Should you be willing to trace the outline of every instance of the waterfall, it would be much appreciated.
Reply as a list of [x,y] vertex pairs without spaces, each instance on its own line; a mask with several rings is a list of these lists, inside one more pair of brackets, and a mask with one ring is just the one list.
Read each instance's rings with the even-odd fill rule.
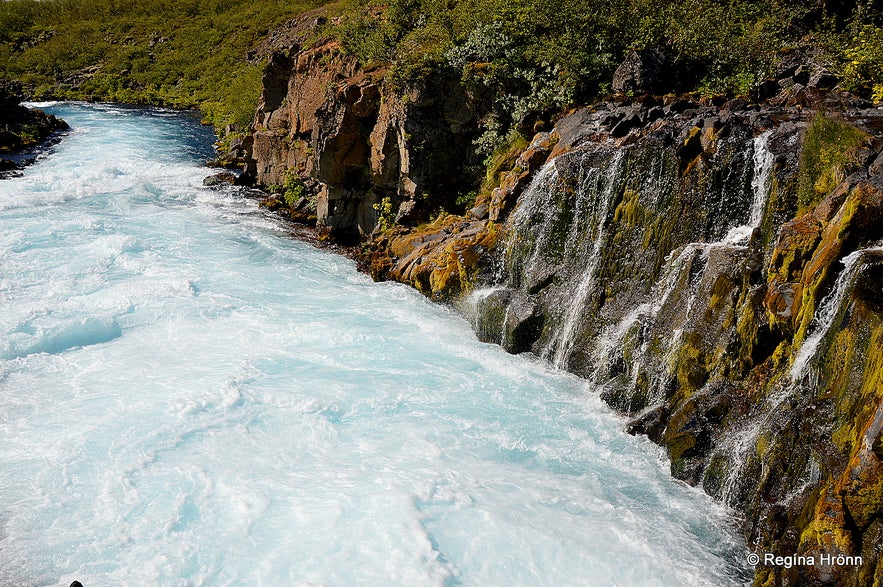
[[[693,230],[678,232],[695,240],[661,252],[648,224],[612,220],[620,204],[624,210],[647,210],[652,215],[672,204],[670,199],[677,191],[676,167],[658,154],[600,145],[568,153],[546,163],[536,174],[511,217],[510,228],[504,250],[504,274],[493,283],[533,296],[554,279],[555,287],[542,295],[539,303],[545,307],[546,326],[535,348],[538,354],[560,368],[573,367],[576,349],[588,349],[599,380],[623,359],[622,345],[636,337],[625,367],[633,383],[647,360],[658,362],[661,342],[663,354],[670,355],[680,333],[688,329],[709,258],[720,248],[737,251],[747,249],[751,234],[762,224],[772,185],[775,157],[769,147],[772,130],[757,136],[733,136],[719,152],[721,180],[701,197],[716,210],[709,215],[683,218]],[[604,323],[587,324],[589,315],[600,319],[593,301],[599,296],[600,276],[609,270],[610,249],[613,242],[621,243],[623,255],[665,254],[659,269],[645,264],[635,276],[631,307],[620,305]],[[671,335],[648,337],[664,307]],[[587,325],[597,334],[594,340],[583,340]],[[628,201],[623,191],[627,189],[636,196]],[[652,338],[655,342],[652,354],[646,348]],[[621,266],[629,264],[625,261],[613,261]],[[644,250],[637,249],[642,238]],[[710,235],[715,241],[701,240]]]
[[797,382],[805,375],[811,362],[816,356],[821,342],[825,339],[835,320],[841,313],[842,302],[860,274],[864,269],[870,266],[878,265],[882,262],[879,258],[872,261],[865,260],[866,255],[878,252],[883,252],[883,243],[879,243],[872,247],[855,251],[842,259],[844,267],[837,279],[832,290],[820,303],[811,323],[806,337],[793,361],[790,373],[791,380]]
[[[837,316],[842,315],[843,302],[863,270],[871,266],[881,264],[883,260],[868,260],[867,256],[883,251],[883,242],[869,248],[858,250],[841,259],[844,266],[831,291],[821,302],[810,326],[809,333],[792,363],[789,381],[785,381],[776,392],[766,398],[760,412],[764,416],[748,420],[739,431],[732,435],[730,441],[717,452],[724,454],[731,466],[721,489],[721,499],[730,506],[738,506],[738,483],[747,465],[750,454],[755,448],[762,433],[770,430],[774,419],[780,415],[780,406],[800,390],[800,383],[807,373],[812,362],[818,354],[820,345],[825,339],[833,326]],[[817,462],[810,460],[802,484],[789,493],[794,497],[818,481],[819,472]]]
[[[555,160],[551,160],[538,170],[524,194],[519,200],[518,205],[512,216],[511,228],[504,251],[504,259],[510,282],[517,283],[522,275],[530,275],[535,271],[544,251],[548,250],[552,231],[544,228],[552,219],[548,213],[548,195],[559,181],[559,176]],[[525,248],[529,248],[527,259],[519,255]],[[541,226],[545,229],[537,233],[536,226]]]
[[[633,354],[633,362],[626,366],[631,384],[635,386],[641,367],[648,359],[647,352],[653,338],[646,335],[651,329],[662,309],[677,303],[683,304],[678,323],[680,324],[663,343],[665,348],[664,355],[668,358],[676,350],[683,332],[682,327],[689,323],[696,302],[697,286],[706,270],[705,266],[689,281],[689,275],[696,257],[706,265],[711,251],[719,247],[734,248],[746,248],[751,234],[761,225],[771,190],[775,155],[770,150],[768,144],[772,131],[767,131],[752,140],[751,186],[752,202],[748,215],[747,223],[730,229],[722,240],[710,243],[700,242],[689,243],[673,251],[667,256],[659,279],[653,288],[650,301],[637,306],[617,323],[603,329],[594,346],[593,359],[598,366],[600,374],[608,373],[615,357],[622,357],[627,338],[634,333],[637,322],[642,325],[641,345]],[[676,291],[685,291],[686,297],[675,300],[670,299]],[[659,402],[665,398],[656,396],[650,402]]]
[[771,189],[774,155],[770,150],[768,144],[769,138],[773,131],[769,130],[753,140],[753,171],[751,184],[752,196],[752,205],[747,224],[731,228],[722,242],[731,245],[746,245],[754,230],[761,225]]
[[[688,299],[684,318],[689,317],[693,299],[692,290],[696,283],[690,283],[690,271],[693,261],[697,255],[707,255],[706,246],[701,243],[690,243],[672,252],[666,258],[661,277],[654,287],[651,301],[637,306],[615,325],[605,328],[597,339],[593,354],[593,359],[601,374],[608,373],[614,357],[621,357],[629,334],[633,332],[636,324],[640,323],[642,331],[640,335],[641,345],[634,354],[632,364],[626,366],[632,388],[636,385],[641,366],[645,363],[651,338],[648,334],[661,310],[669,304],[673,295],[683,287],[686,280],[686,291],[690,292]],[[670,355],[675,347],[680,333],[674,333],[668,340],[666,355]],[[658,397],[652,401],[660,401],[664,398]]]
[[[557,334],[543,351],[542,356],[558,367],[565,368],[573,350],[575,339],[580,326],[580,318],[589,295],[595,284],[597,267],[607,235],[607,220],[612,214],[618,191],[614,188],[619,184],[616,180],[621,177],[625,150],[617,150],[610,164],[607,177],[600,194],[600,198],[596,197],[589,181],[580,182],[577,210],[581,212],[584,206],[578,204],[585,202],[592,206],[587,217],[596,220],[595,236],[588,251],[576,251],[586,262],[585,270],[571,301],[565,309],[564,318]],[[574,229],[570,231],[570,235],[579,235],[578,224],[584,216],[578,212],[574,217]],[[585,176],[587,180],[592,180],[597,171],[593,170]],[[581,239],[577,239],[573,246],[578,245]],[[565,256],[569,252],[566,247]]]

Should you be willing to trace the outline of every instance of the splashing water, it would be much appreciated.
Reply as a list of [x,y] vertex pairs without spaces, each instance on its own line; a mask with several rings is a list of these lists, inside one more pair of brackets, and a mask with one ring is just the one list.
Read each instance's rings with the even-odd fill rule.
[[210,135],[193,121],[175,112],[61,104],[53,107],[75,130],[21,178],[0,182],[0,442],[0,584],[58,585],[78,579],[86,585],[732,585],[746,582],[745,546],[733,531],[731,514],[702,494],[670,479],[660,448],[621,432],[622,421],[603,406],[586,382],[477,342],[464,320],[400,285],[371,283],[350,262],[287,239],[285,228],[234,193],[202,189],[199,161],[209,155]]
[[764,212],[769,199],[772,183],[772,175],[774,160],[774,155],[768,146],[769,138],[772,134],[773,130],[768,130],[753,140],[753,170],[751,184],[753,198],[747,224],[731,228],[723,242],[727,244],[747,244],[754,230],[762,224]]

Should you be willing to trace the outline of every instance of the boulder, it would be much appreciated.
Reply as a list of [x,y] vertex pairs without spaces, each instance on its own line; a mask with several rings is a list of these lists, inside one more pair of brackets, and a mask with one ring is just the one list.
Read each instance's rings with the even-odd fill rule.
[[232,172],[224,171],[204,178],[203,183],[204,187],[218,187],[226,185],[232,185],[236,184],[237,178]]
[[619,66],[614,73],[612,84],[612,89],[616,92],[637,94],[641,93],[662,94],[668,89],[665,82],[665,72],[667,61],[662,52],[654,49],[646,49],[631,52]]

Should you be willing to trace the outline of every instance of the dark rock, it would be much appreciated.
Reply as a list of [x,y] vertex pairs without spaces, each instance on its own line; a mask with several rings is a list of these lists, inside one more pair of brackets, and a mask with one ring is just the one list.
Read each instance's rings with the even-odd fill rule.
[[503,333],[503,325],[508,307],[512,294],[512,290],[506,289],[495,289],[478,298],[475,303],[473,327],[479,340],[483,342],[501,344]]
[[747,101],[743,98],[735,98],[726,102],[721,106],[721,110],[730,112],[734,112],[744,110],[747,106]]
[[225,185],[235,185],[237,179],[236,175],[230,172],[224,171],[204,178],[203,185],[207,187],[217,187]]
[[[883,312],[883,253],[866,253],[864,270],[859,274],[854,287],[854,294],[856,298],[861,300],[876,312]],[[882,438],[879,433],[874,443],[873,450],[879,454],[883,454],[883,446],[881,442]]]
[[772,126],[772,122],[766,112],[755,112],[749,115],[748,120],[749,125],[755,128],[768,128]]
[[649,123],[665,116],[663,108],[656,106],[651,108],[647,111],[646,118],[646,122]]
[[505,314],[503,325],[502,347],[508,352],[515,354],[530,351],[533,344],[539,338],[545,318],[534,301],[515,292],[512,297]]
[[561,119],[556,125],[556,132],[558,139],[558,148],[565,149],[578,145],[595,134],[593,120],[597,120],[599,114],[594,112],[589,108],[582,108]]
[[279,195],[264,199],[259,202],[259,207],[265,208],[270,211],[274,212],[288,207]]
[[246,166],[246,170],[241,173],[235,178],[234,185],[239,186],[247,187],[251,187],[255,186],[255,177],[254,173],[249,173]]
[[806,86],[810,79],[811,75],[809,67],[805,65],[800,65],[795,71],[792,77],[790,78],[792,83],[799,84]]
[[624,117],[623,113],[619,112],[616,112],[605,115],[598,123],[600,127],[605,128],[612,128]]
[[626,428],[627,433],[634,435],[645,435],[653,441],[657,443],[661,442],[662,437],[668,422],[668,412],[665,406],[657,406],[648,409],[638,416],[627,423]]
[[757,98],[760,100],[766,100],[778,94],[781,89],[779,83],[775,80],[766,80],[758,85],[756,92]]
[[625,93],[646,93],[651,94],[662,93],[666,92],[665,80],[666,76],[664,75],[667,63],[665,56],[660,51],[653,49],[646,49],[630,53],[614,72],[612,87],[613,91]]
[[879,460],[883,461],[883,427],[874,438],[871,448],[872,450]]
[[826,90],[833,89],[839,82],[837,76],[825,70],[818,70],[812,74],[812,75],[807,81],[802,83],[807,87]]
[[[343,50],[337,41],[328,41],[294,53],[283,51],[275,53],[265,71],[262,95],[254,121],[252,157],[255,161],[257,185],[282,184],[287,170],[296,170],[300,181],[314,180],[321,185],[316,189],[318,226],[333,239],[371,234],[377,225],[374,194],[382,194],[397,203],[428,195],[428,200],[419,207],[421,213],[449,204],[449,194],[461,191],[463,182],[476,183],[481,170],[473,142],[480,133],[470,96],[466,95],[458,76],[441,74],[412,80],[404,87],[393,88],[381,83],[387,71],[382,68],[366,71],[360,68],[357,58]],[[413,222],[403,215],[401,222]]]
[[635,99],[634,104],[639,105],[645,109],[661,106],[662,104],[661,100],[657,97],[653,95],[649,94],[645,94]]
[[633,113],[628,115],[618,122],[616,126],[610,131],[611,136],[617,138],[626,136],[632,129],[640,127],[642,125],[642,121],[640,117],[637,113]]
[[555,273],[553,268],[547,266],[539,268],[533,275],[529,276],[527,290],[528,294],[535,295],[553,283],[555,277]]
[[[51,139],[56,131],[65,130],[69,128],[66,122],[53,116],[36,109],[30,109],[20,105],[21,97],[21,90],[18,84],[4,80],[0,80],[0,129],[0,153],[17,153],[33,148]],[[29,160],[20,162],[28,165]]]
[[881,151],[870,165],[868,168],[869,175],[873,176],[883,174],[883,151]]

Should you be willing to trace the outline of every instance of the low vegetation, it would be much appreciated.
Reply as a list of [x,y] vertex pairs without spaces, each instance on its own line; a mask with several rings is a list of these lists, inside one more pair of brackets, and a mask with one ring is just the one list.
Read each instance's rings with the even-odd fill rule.
[[0,3],[0,76],[21,81],[32,97],[98,100],[162,105],[185,108],[201,107],[208,120],[220,128],[228,124],[248,124],[252,119],[260,89],[261,64],[247,60],[248,53],[271,31],[292,17],[321,3],[316,0],[287,1],[211,0],[141,0],[135,3],[116,0],[7,0]]
[[859,162],[855,155],[868,137],[856,127],[818,113],[807,129],[799,166],[798,181],[798,202],[803,209],[813,206],[834,189]]
[[652,0],[616,0],[600,3],[593,0],[463,0],[452,2],[433,0],[351,0],[340,28],[343,45],[364,63],[394,63],[392,81],[402,82],[438,70],[454,71],[475,97],[490,102],[479,147],[488,156],[502,144],[513,127],[604,95],[610,90],[614,70],[630,51],[652,49],[665,56],[676,75],[675,91],[697,91],[705,95],[747,95],[772,74],[783,59],[806,53],[835,69],[848,89],[883,99],[883,14],[874,2],[821,2],[795,3],[760,0],[691,0],[684,2],[656,2]]
[[[840,74],[845,88],[881,100],[883,96],[883,15],[874,1],[789,3],[781,0],[689,0],[684,2],[567,0],[343,0],[334,4],[321,36],[335,36],[364,64],[392,64],[390,83],[407,84],[413,77],[443,72],[460,77],[475,98],[488,104],[479,148],[489,156],[505,141],[511,129],[608,93],[615,68],[630,51],[651,48],[662,52],[677,69],[678,90],[717,94],[747,94],[769,75],[785,54],[809,47]],[[273,31],[298,14],[326,3],[322,0],[140,0],[7,0],[0,2],[0,76],[22,82],[33,97],[104,100],[201,108],[209,121],[220,128],[229,124],[248,125],[260,90],[261,63],[248,54]]]

